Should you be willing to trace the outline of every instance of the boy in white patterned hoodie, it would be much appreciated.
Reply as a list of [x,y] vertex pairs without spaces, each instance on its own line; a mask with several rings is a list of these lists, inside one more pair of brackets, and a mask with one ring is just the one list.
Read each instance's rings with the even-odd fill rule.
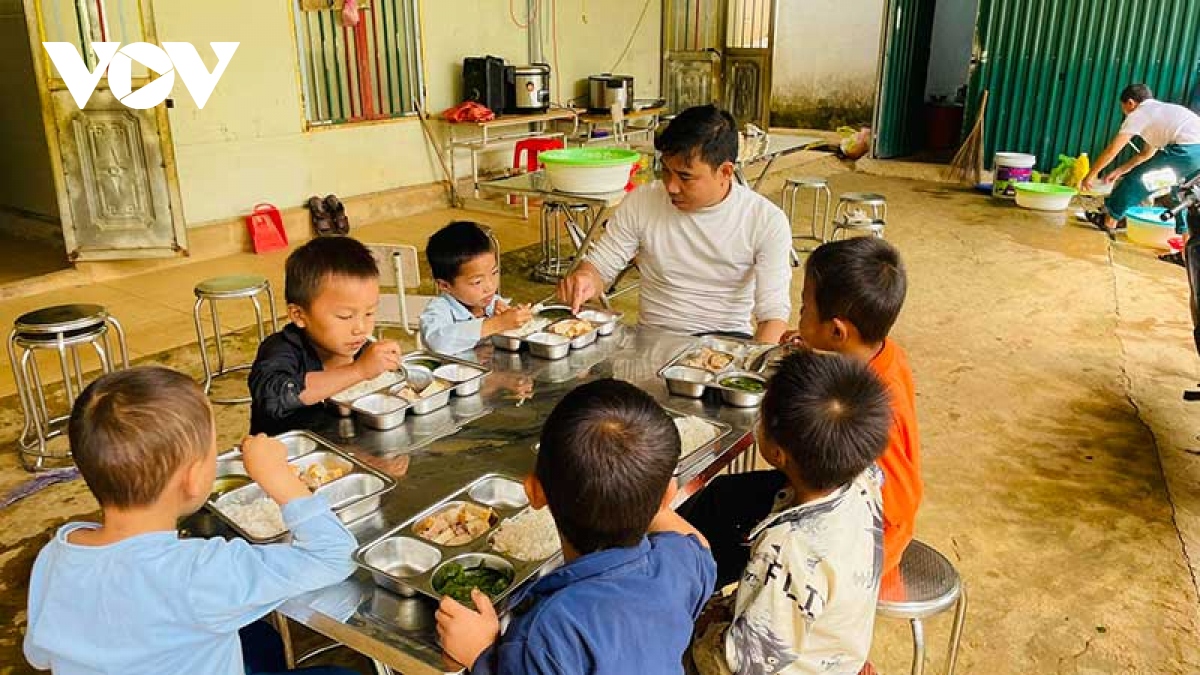
[[[760,452],[787,480],[776,495],[773,511],[750,533],[751,555],[734,597],[713,600],[700,620],[691,654],[697,671],[703,675],[807,674],[811,673],[855,675],[865,665],[871,641],[882,559],[881,473],[873,464],[885,448],[892,416],[887,391],[867,366],[842,356],[805,351],[785,358],[768,385],[757,432]],[[688,517],[708,537],[700,513]]]

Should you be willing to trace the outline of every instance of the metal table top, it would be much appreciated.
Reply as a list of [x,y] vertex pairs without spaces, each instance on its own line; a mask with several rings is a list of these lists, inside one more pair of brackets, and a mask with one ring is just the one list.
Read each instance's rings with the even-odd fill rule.
[[602,207],[614,207],[622,201],[626,194],[623,190],[613,192],[593,194],[568,193],[553,190],[543,170],[498,179],[479,182],[479,189],[483,191],[531,196],[562,203],[586,203]]
[[[481,475],[495,471],[521,478],[535,467],[533,446],[551,409],[568,391],[589,380],[612,377],[635,383],[673,411],[725,421],[734,429],[707,458],[679,480],[681,501],[704,485],[751,444],[756,410],[725,407],[714,401],[670,397],[656,371],[695,338],[622,325],[614,334],[559,361],[543,361],[526,353],[507,353],[485,345],[476,349],[475,358],[493,369],[476,396],[452,400],[451,406],[426,418],[410,417],[401,428],[385,432],[371,431],[349,420],[331,416],[316,432],[397,479],[397,487],[385,496],[379,512],[349,526],[362,545]],[[422,597],[404,598],[376,586],[367,572],[360,570],[347,581],[288,601],[280,610],[291,619],[409,675],[462,671],[459,665],[444,659],[436,637],[434,601]]]

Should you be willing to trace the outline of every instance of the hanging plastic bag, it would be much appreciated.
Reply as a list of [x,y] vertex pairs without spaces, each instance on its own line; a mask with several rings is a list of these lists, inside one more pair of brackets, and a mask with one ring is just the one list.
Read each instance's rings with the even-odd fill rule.
[[855,160],[864,156],[869,152],[870,146],[871,132],[869,127],[862,127],[857,130],[851,127],[844,126],[836,130],[842,137],[839,147],[842,155],[848,159]]

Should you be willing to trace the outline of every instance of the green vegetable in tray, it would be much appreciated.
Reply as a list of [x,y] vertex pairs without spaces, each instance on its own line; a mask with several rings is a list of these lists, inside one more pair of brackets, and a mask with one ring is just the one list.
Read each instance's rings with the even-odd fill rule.
[[741,376],[736,376],[721,380],[720,384],[725,387],[732,389],[753,393],[762,393],[765,389],[764,384],[760,381],[753,378]]
[[473,588],[478,588],[493,599],[507,589],[511,583],[511,573],[486,567],[483,563],[469,568],[463,568],[459,563],[448,563],[437,574],[433,580],[433,586],[436,591],[453,598],[468,607],[475,607],[470,593]]
[[569,309],[561,308],[549,308],[538,313],[538,317],[555,321],[567,318],[571,318],[573,316]]

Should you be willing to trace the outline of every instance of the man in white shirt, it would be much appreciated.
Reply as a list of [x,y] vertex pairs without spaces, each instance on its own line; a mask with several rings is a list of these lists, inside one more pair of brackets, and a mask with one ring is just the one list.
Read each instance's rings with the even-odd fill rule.
[[1170,167],[1181,180],[1200,171],[1200,116],[1186,107],[1155,100],[1152,92],[1145,84],[1133,84],[1126,87],[1120,95],[1120,106],[1126,118],[1117,134],[1098,158],[1082,185],[1085,190],[1097,183],[1100,172],[1110,164],[1135,135],[1142,138],[1144,147],[1138,154],[1106,175],[1102,182],[1111,183],[1120,180],[1106,200],[1103,221],[1097,219],[1094,224],[1111,237],[1128,210],[1143,203],[1152,194],[1142,180],[1145,173]]
[[662,154],[663,180],[639,188],[628,196],[607,223],[606,230],[578,268],[560,283],[557,295],[575,309],[601,293],[635,258],[641,277],[639,323],[679,333],[740,335],[771,343],[777,342],[786,329],[790,312],[791,234],[787,217],[775,204],[733,179],[738,150],[738,132],[731,114],[710,105],[690,108],[674,119],[655,144]]

